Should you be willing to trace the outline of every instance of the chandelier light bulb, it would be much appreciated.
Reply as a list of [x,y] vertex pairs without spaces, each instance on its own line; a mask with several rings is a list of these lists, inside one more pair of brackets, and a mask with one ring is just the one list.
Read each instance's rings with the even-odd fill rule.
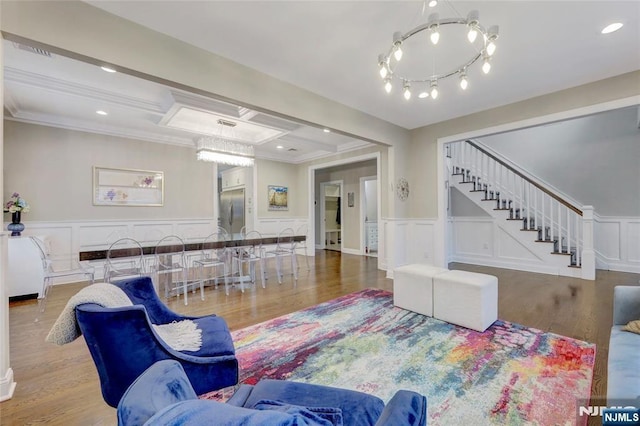
[[495,41],[498,37],[499,33],[499,26],[495,25],[489,28],[487,32],[487,39],[489,43],[487,45],[486,51],[489,56],[492,56],[495,52],[496,48]]
[[410,85],[409,84],[405,82],[405,83],[403,86],[403,95],[406,100],[409,100],[411,97]]
[[470,28],[467,34],[467,37],[470,43],[474,43],[477,37],[477,29],[476,31],[475,27],[470,27]]
[[440,34],[439,33],[437,25],[432,31],[431,36],[430,34],[430,39],[432,43],[432,44],[436,45],[438,43]]
[[388,77],[386,80],[385,78],[385,83],[384,88],[386,92],[386,93],[390,93],[392,89],[392,85],[390,80]]
[[401,47],[401,45],[403,41],[403,36],[401,32],[397,31],[393,34],[394,58],[395,56],[396,61],[400,61],[402,57],[403,53]]
[[428,4],[429,7],[432,8],[436,6],[437,6],[438,2],[437,0],[430,0]]
[[388,71],[386,64],[386,59],[384,55],[380,54],[378,57],[378,63],[380,67],[379,72],[380,76],[384,79],[387,77]]
[[462,90],[466,90],[468,86],[468,81],[466,73],[462,73],[460,77],[460,83],[459,83]]
[[437,82],[433,81],[432,83],[431,81],[431,86],[430,95],[433,100],[437,99],[439,93],[438,90],[437,86]]
[[423,99],[429,97],[429,93],[426,91],[424,91],[419,93],[418,98]]
[[396,60],[396,61],[400,61],[402,57],[403,53],[401,47],[398,45],[395,50],[394,52],[394,56]]
[[495,53],[496,47],[495,43],[492,41],[488,43],[487,48],[486,50],[488,55],[491,56]]
[[479,13],[477,10],[473,10],[468,13],[467,18],[467,24],[469,28],[467,35],[467,37],[470,43],[474,43],[476,39],[478,34],[477,27],[479,24]]
[[488,74],[489,73],[491,69],[491,65],[488,58],[485,58],[482,68],[482,72],[483,70],[484,74]]

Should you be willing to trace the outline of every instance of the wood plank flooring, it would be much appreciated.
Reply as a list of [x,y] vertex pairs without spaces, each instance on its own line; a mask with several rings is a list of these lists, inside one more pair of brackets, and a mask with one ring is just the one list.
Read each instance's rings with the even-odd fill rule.
[[[13,302],[10,306],[11,362],[17,386],[13,399],[0,403],[0,425],[31,425],[44,423],[54,425],[111,425],[116,423],[115,410],[104,403],[100,391],[98,376],[83,338],[61,347],[43,342],[46,334],[71,295],[75,294],[83,284],[69,284],[53,288],[44,314],[39,323],[35,323],[36,301]],[[461,264],[451,264],[450,268],[494,274],[499,278],[499,318],[567,336],[596,343],[597,353],[592,396],[606,395],[606,366],[609,332],[612,321],[612,294],[614,285],[639,285],[640,275],[597,270],[597,281],[592,281]],[[393,282],[385,277],[385,272],[377,270],[377,259],[343,254],[332,251],[319,251],[311,263],[311,272],[305,270],[305,263],[301,261],[300,278],[296,284],[289,275],[280,286],[272,273],[265,289],[258,286],[243,293],[235,287],[227,297],[222,289],[206,288],[204,302],[194,295],[187,306],[173,298],[168,303],[171,309],[184,314],[199,315],[215,313],[224,317],[232,330],[237,329],[320,303],[368,287],[392,290]]]

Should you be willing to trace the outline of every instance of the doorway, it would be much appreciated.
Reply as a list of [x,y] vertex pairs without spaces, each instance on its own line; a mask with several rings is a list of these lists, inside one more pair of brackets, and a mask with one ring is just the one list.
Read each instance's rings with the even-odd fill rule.
[[360,214],[362,226],[362,241],[361,245],[365,256],[378,257],[378,183],[377,176],[360,177],[360,192],[362,201],[360,205]]
[[321,206],[320,210],[321,216],[321,240],[324,249],[342,251],[342,230],[341,225],[343,221],[342,197],[343,187],[343,181],[331,181],[329,182],[324,182],[320,184]]

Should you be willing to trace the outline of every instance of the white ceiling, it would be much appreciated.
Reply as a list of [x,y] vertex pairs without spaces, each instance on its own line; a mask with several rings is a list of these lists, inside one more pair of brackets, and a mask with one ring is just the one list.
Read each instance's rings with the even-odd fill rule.
[[[441,1],[437,7],[422,14],[422,1],[169,1],[88,1],[94,6],[230,59],[359,110],[410,129],[640,69],[640,1],[516,1]],[[396,89],[391,96],[384,92],[377,68],[378,54],[388,52],[394,31],[405,32],[423,22],[432,11],[439,12],[441,18],[463,16],[473,9],[478,9],[483,26],[499,25],[500,32],[490,74],[482,75],[479,62],[469,72],[469,89],[461,94],[454,78],[450,85],[442,82],[438,100],[413,98],[407,103]],[[626,24],[620,31],[605,36],[599,33],[605,25],[617,21]],[[447,52],[438,52],[438,63],[450,63],[460,60],[447,57]],[[405,58],[413,53],[406,49]]]
[[[405,32],[423,22],[432,10],[422,13],[423,2],[373,1],[88,1],[92,5],[197,46],[377,117],[410,129],[640,69],[640,1],[487,1],[443,2],[435,9],[441,18],[465,15],[471,9],[478,9],[483,26],[500,25],[500,33],[490,75],[482,75],[478,63],[469,73],[469,89],[462,93],[455,81],[440,83],[440,96],[437,100],[413,98],[405,102],[396,87],[390,96],[384,92],[377,65],[378,54],[388,52],[394,30]],[[11,119],[167,143],[191,145],[196,134],[166,127],[167,114],[184,104],[237,120],[246,120],[283,131],[285,136],[256,145],[256,156],[297,163],[368,145],[361,141],[201,97],[121,74],[107,73],[94,66],[59,56],[47,57],[18,49],[10,42],[5,41],[5,107]],[[600,29],[616,20],[626,25],[616,33],[601,36]],[[438,63],[452,63],[459,60],[438,52]],[[106,117],[95,116],[96,109],[109,110]],[[406,47],[405,58],[411,55],[410,45]]]

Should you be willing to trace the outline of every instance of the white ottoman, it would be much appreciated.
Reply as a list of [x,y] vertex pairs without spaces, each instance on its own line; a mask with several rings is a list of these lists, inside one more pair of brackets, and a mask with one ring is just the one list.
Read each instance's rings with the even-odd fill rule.
[[433,316],[433,277],[449,271],[447,269],[423,264],[410,264],[394,269],[394,277],[393,298],[395,306],[428,316]]
[[433,317],[454,324],[482,332],[486,330],[497,319],[498,285],[497,277],[484,274],[454,270],[434,277],[433,296],[434,300]]

